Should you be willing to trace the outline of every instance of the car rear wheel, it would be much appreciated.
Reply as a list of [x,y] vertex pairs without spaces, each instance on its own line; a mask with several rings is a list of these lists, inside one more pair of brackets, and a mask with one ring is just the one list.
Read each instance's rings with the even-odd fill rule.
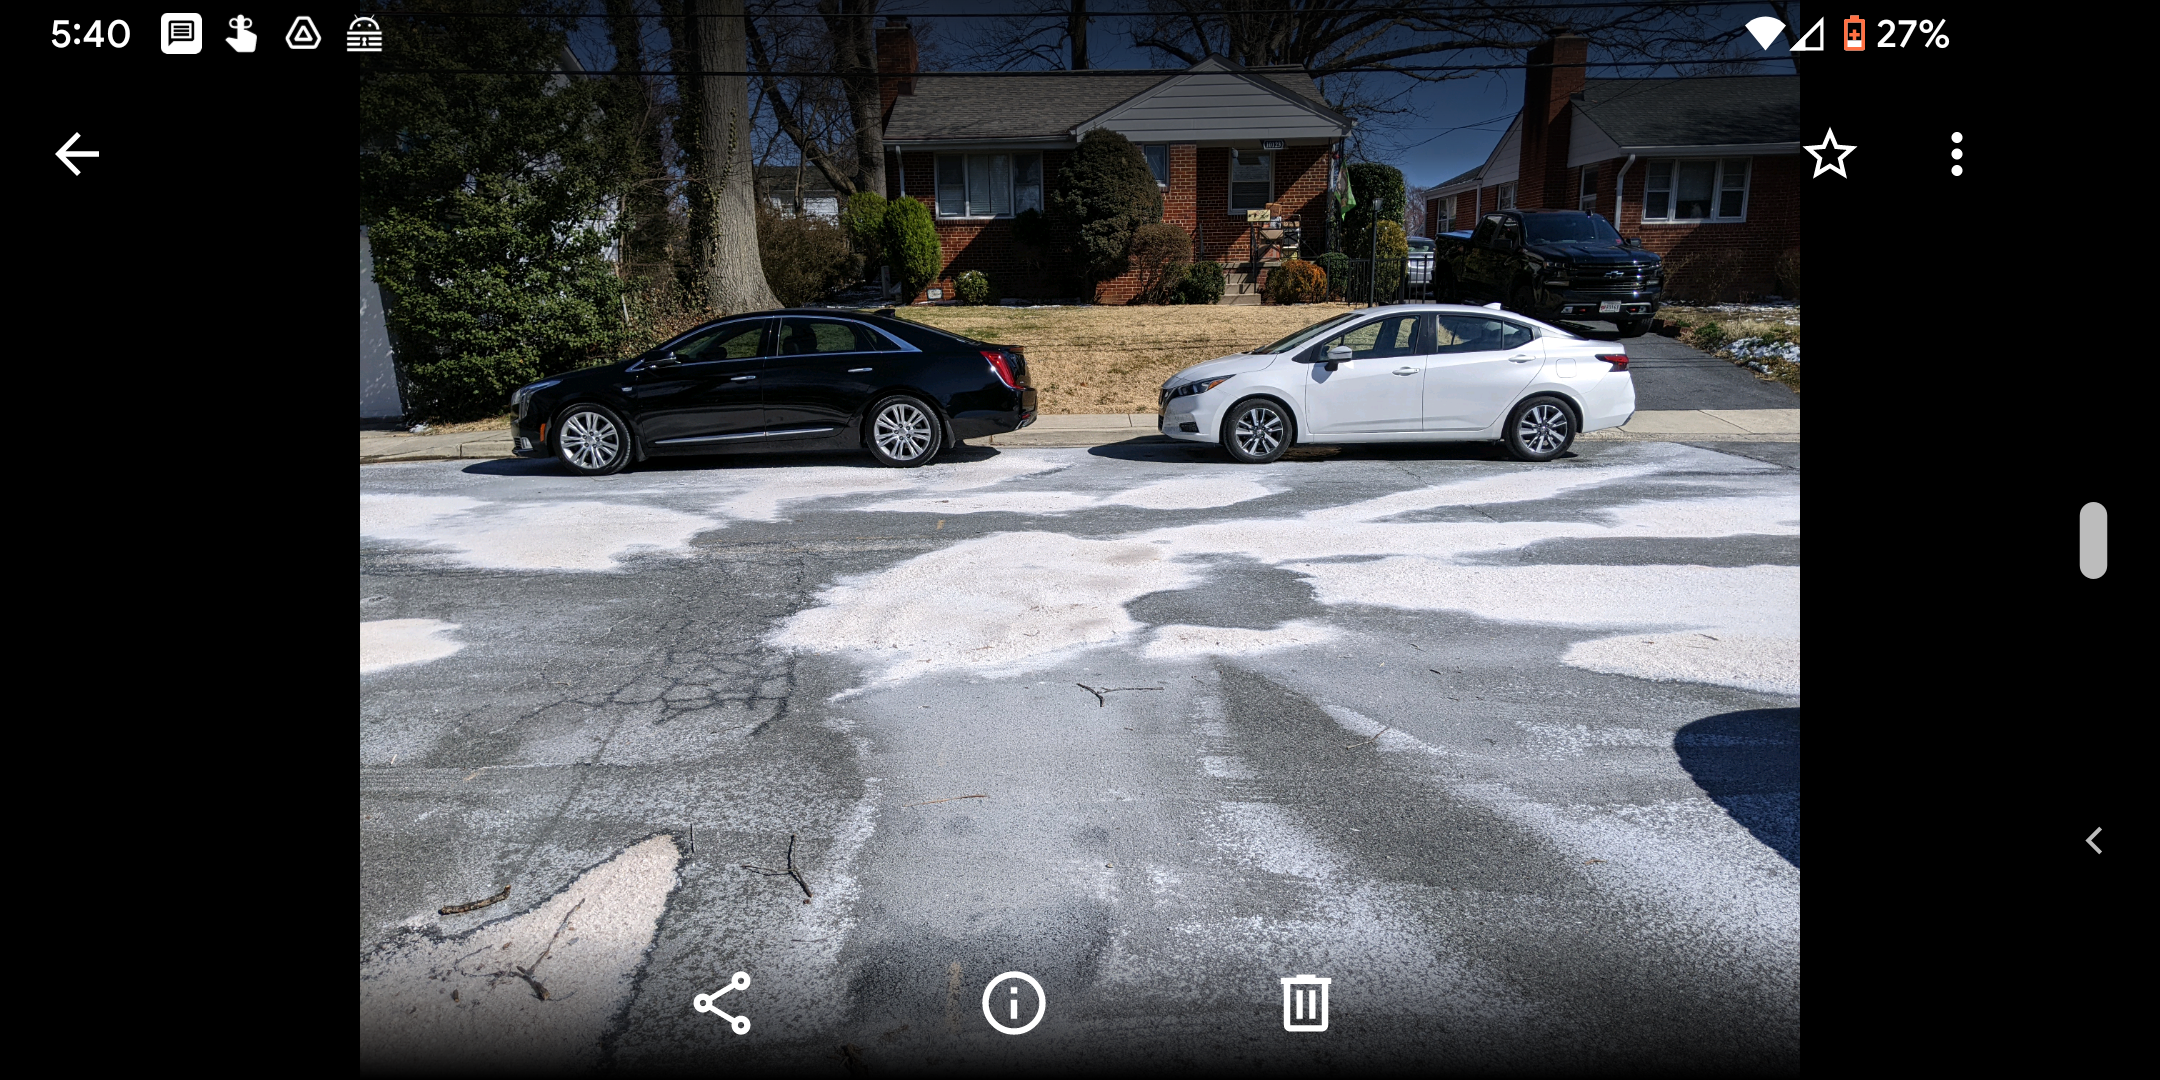
[[872,455],[880,464],[898,468],[918,467],[934,459],[945,443],[945,433],[935,411],[918,398],[897,394],[875,403],[866,415],[868,419],[867,445]]
[[1287,409],[1271,399],[1254,397],[1242,400],[1231,407],[1224,420],[1220,443],[1235,462],[1250,464],[1264,464],[1278,460],[1288,449],[1294,436],[1294,423]]
[[616,414],[599,405],[581,404],[570,407],[557,418],[554,439],[557,457],[573,473],[586,476],[601,476],[619,472],[630,460],[629,430]]
[[1542,395],[1526,399],[1511,411],[1504,430],[1504,445],[1515,459],[1528,462],[1544,462],[1557,457],[1571,446],[1576,431],[1573,415],[1565,403],[1553,396]]

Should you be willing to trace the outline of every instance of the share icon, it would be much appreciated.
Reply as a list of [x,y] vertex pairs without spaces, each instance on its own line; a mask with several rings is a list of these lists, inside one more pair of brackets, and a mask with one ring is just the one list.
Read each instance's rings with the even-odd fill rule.
[[712,1013],[730,1024],[735,1034],[740,1035],[746,1034],[752,1023],[747,1016],[733,1016],[721,1010],[716,1003],[717,999],[731,991],[744,990],[749,986],[750,978],[747,972],[738,971],[733,976],[729,984],[715,993],[694,995],[693,1004],[695,1011]]

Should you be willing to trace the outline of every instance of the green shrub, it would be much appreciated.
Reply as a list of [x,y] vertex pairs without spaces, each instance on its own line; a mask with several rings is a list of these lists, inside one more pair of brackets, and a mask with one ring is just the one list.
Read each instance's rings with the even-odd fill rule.
[[768,285],[783,306],[798,307],[821,299],[851,280],[855,258],[843,228],[811,215],[790,215],[761,202],[758,211],[758,236],[760,260]]
[[1354,260],[1371,258],[1374,222],[1381,220],[1393,221],[1399,225],[1406,225],[1407,205],[1403,175],[1400,170],[1392,166],[1358,161],[1347,166],[1346,171],[1357,204],[1344,219],[1339,231],[1341,250]]
[[1693,327],[1687,334],[1687,343],[1704,352],[1713,353],[1728,341],[1727,332],[1718,322],[1710,321]]
[[1157,304],[1167,303],[1183,278],[1191,261],[1192,249],[1191,237],[1181,226],[1164,223],[1142,225],[1135,231],[1129,251],[1129,258],[1139,272],[1139,289],[1134,301]]
[[856,276],[866,278],[874,276],[875,268],[883,263],[882,227],[888,204],[883,196],[875,192],[859,192],[849,197],[840,215],[840,225],[860,262],[855,269]]
[[1199,305],[1213,305],[1220,302],[1226,287],[1226,276],[1221,264],[1210,261],[1201,261],[1190,264],[1184,277],[1177,287],[1175,302]]
[[961,303],[969,305],[980,305],[991,301],[993,293],[989,277],[980,270],[969,270],[959,275],[955,280],[955,294]]
[[1098,127],[1083,137],[1060,171],[1058,185],[1049,198],[1050,213],[1060,232],[1073,238],[1073,265],[1087,283],[1096,284],[1126,272],[1133,236],[1140,227],[1162,221],[1162,196],[1140,148],[1121,134]]
[[1327,277],[1330,299],[1344,299],[1344,290],[1349,287],[1352,277],[1351,257],[1341,252],[1328,252],[1322,254],[1313,260]]
[[1288,259],[1269,272],[1266,280],[1264,298],[1271,303],[1280,304],[1321,302],[1327,298],[1328,287],[1326,274],[1314,263],[1300,259]]
[[902,288],[904,302],[910,302],[938,277],[943,268],[942,249],[930,208],[909,195],[888,202],[881,230],[887,265],[892,267]]
[[1404,227],[1396,221],[1383,219],[1377,223],[1378,240],[1374,266],[1375,299],[1383,302],[1392,300],[1403,282],[1408,252],[1407,237]]

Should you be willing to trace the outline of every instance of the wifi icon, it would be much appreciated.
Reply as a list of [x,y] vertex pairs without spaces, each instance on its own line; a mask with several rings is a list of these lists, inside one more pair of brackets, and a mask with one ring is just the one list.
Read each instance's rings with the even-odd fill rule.
[[1746,28],[1762,48],[1768,49],[1772,41],[1785,29],[1785,24],[1778,18],[1763,16],[1751,20],[1745,24]]

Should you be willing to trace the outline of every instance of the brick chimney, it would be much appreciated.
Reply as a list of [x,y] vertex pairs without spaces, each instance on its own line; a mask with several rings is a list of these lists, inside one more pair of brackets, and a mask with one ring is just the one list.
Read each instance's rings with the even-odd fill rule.
[[918,61],[917,45],[906,16],[885,16],[885,26],[876,29],[876,50],[881,100],[881,123],[888,122],[898,95],[913,95],[914,82],[911,76],[916,73]]
[[1571,209],[1577,204],[1573,192],[1569,190],[1567,161],[1572,117],[1569,108],[1572,97],[1585,88],[1586,38],[1564,32],[1528,51],[1517,203],[1524,208]]

